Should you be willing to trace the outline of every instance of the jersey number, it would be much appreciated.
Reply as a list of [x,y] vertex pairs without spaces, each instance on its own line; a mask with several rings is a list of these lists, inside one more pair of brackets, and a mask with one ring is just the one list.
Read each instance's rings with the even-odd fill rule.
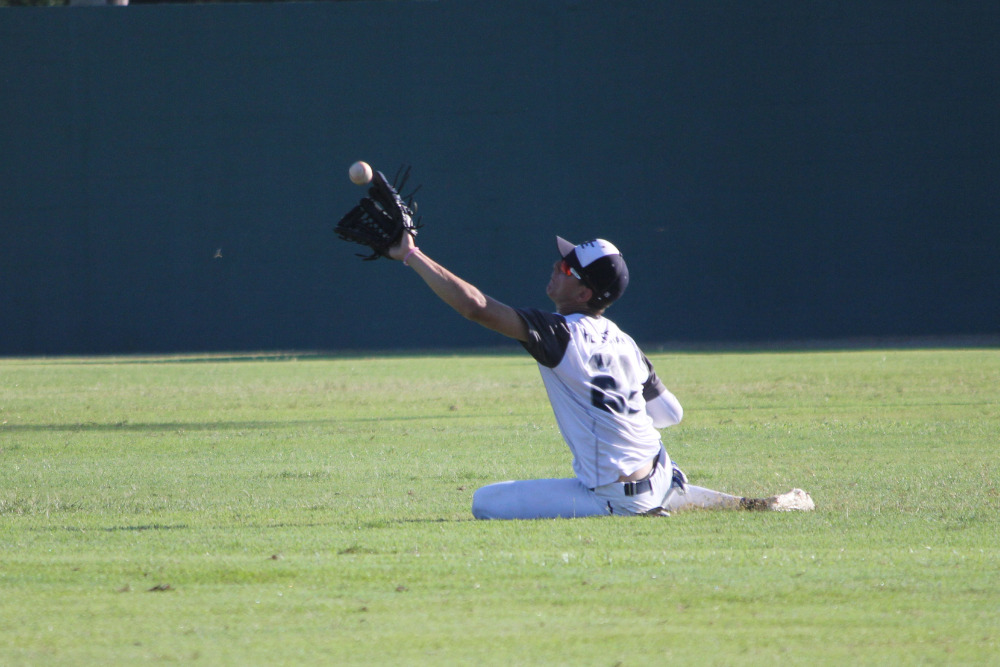
[[591,379],[591,395],[592,405],[602,410],[618,414],[633,414],[639,411],[629,407],[626,398],[618,392],[618,385],[614,377],[607,375],[600,375]]

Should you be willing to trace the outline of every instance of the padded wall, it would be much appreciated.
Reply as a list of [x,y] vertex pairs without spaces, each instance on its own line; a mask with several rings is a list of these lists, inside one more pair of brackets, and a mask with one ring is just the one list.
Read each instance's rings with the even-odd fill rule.
[[329,229],[362,194],[345,173],[360,158],[388,172],[412,162],[426,228],[418,238],[422,249],[497,298],[513,305],[544,307],[556,233],[577,242],[602,235],[624,250],[633,284],[608,314],[640,341],[769,341],[786,339],[1000,333],[1000,4],[976,2],[785,2],[621,0],[522,1],[350,2],[3,9],[0,20],[0,355],[479,346],[505,342],[452,313],[405,267],[382,260],[364,264]]

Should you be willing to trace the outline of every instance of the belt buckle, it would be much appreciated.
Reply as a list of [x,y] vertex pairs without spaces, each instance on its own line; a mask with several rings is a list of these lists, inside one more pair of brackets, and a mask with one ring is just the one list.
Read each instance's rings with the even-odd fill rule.
[[624,494],[626,497],[630,497],[647,493],[652,491],[652,484],[650,478],[637,481],[624,483]]

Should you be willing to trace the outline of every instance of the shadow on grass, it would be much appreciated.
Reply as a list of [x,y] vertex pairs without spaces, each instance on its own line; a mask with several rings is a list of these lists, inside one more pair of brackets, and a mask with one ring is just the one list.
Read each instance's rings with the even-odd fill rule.
[[49,532],[56,531],[79,532],[87,532],[88,530],[94,532],[131,532],[190,529],[190,526],[186,524],[168,525],[154,524],[130,526],[118,526],[91,528],[86,528],[75,526],[53,526],[34,528],[32,530]]
[[515,356],[530,360],[519,345],[498,345],[489,347],[429,348],[373,350],[286,351],[234,353],[168,353],[161,355],[139,354],[132,356],[100,356],[8,357],[4,359],[15,361],[27,361],[38,364],[119,365],[183,364],[316,361],[337,360],[343,361],[412,358],[442,358],[484,356],[500,357]]
[[[232,528],[232,525],[198,526],[192,526],[188,524],[146,524],[144,525],[134,525],[112,526],[90,528],[75,526],[49,526],[28,528],[28,530],[40,532],[53,532],[57,531],[74,532],[132,532],[186,530],[198,529],[213,530]],[[438,518],[416,519],[381,519],[361,524],[366,528],[387,528],[394,525],[444,523],[456,523],[475,522],[473,517],[458,519]],[[317,528],[334,526],[341,522],[330,521],[326,522],[253,524],[237,524],[242,529],[256,529]]]
[[8,432],[54,432],[58,431],[81,432],[137,432],[182,431],[241,430],[297,428],[308,426],[333,426],[338,424],[355,423],[408,422],[409,421],[483,419],[509,417],[501,414],[487,415],[479,413],[474,415],[450,414],[375,417],[340,419],[295,420],[287,421],[195,422],[133,423],[127,421],[111,423],[26,424],[6,424],[0,427],[0,434]]
[[[17,356],[4,358],[0,360],[38,364],[117,365],[283,362],[336,360],[348,361],[409,358],[498,357],[520,357],[527,363],[533,363],[520,345],[499,344],[492,346],[434,348],[351,350],[314,350],[199,352],[173,352],[126,355],[57,356],[47,357]],[[640,346],[649,353],[740,353],[791,353],[824,351],[982,349],[1000,348],[1000,334],[970,334],[965,335],[913,336],[875,336],[829,339],[700,340],[696,341],[641,341]]]

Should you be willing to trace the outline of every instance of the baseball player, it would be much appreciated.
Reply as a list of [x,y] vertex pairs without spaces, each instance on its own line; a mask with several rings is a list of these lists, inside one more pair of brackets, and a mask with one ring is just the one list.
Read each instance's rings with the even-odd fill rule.
[[633,340],[603,315],[607,307],[623,294],[630,278],[622,254],[608,241],[597,239],[576,245],[557,237],[559,255],[545,291],[556,307],[554,314],[533,309],[516,309],[496,301],[428,257],[416,246],[412,233],[403,233],[400,242],[389,249],[388,256],[411,267],[441,299],[464,317],[520,342],[537,362],[561,433],[573,455],[574,478],[509,481],[484,486],[474,493],[472,512],[479,519],[520,519],[565,518],[611,515],[662,515],[689,507],[764,510],[811,510],[815,506],[807,493],[799,489],[765,499],[742,498],[688,484],[685,476],[669,458],[657,430],[679,423],[684,415],[680,403],[656,375],[652,365]]
[[799,489],[765,499],[742,498],[687,484],[686,476],[669,459],[656,429],[678,424],[684,415],[680,404],[657,377],[651,364],[631,339],[603,315],[606,308],[623,294],[630,278],[622,254],[610,243],[599,238],[576,246],[557,237],[558,255],[546,292],[557,308],[555,313],[511,308],[489,297],[422,253],[413,242],[420,224],[413,221],[413,196],[401,197],[398,190],[404,186],[410,171],[401,169],[392,183],[365,163],[355,163],[349,172],[355,184],[372,183],[367,195],[339,221],[334,231],[344,240],[359,243],[374,251],[366,260],[390,257],[412,267],[438,296],[466,318],[519,341],[537,361],[563,438],[572,452],[575,478],[503,482],[480,488],[474,494],[472,512],[477,518],[516,519],[648,514],[659,515],[690,507],[765,510],[814,510],[809,494]]

